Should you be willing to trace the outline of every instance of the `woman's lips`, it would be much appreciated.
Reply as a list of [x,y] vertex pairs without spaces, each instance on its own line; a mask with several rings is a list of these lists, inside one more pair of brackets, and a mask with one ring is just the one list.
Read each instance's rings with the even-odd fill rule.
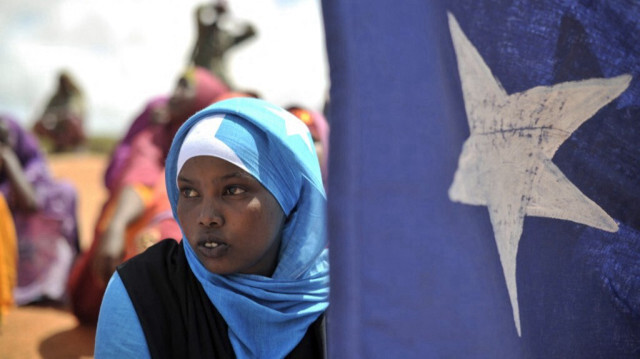
[[200,240],[197,247],[199,252],[204,256],[210,258],[219,258],[223,256],[227,251],[229,247],[226,243],[214,240]]

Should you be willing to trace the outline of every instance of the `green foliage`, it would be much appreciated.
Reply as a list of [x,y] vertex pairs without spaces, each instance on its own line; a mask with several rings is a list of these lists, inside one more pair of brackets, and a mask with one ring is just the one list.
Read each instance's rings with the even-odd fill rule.
[[[115,147],[119,140],[118,138],[105,136],[95,136],[91,137],[88,137],[85,143],[77,149],[73,150],[64,151],[64,153],[82,152],[94,153],[99,154],[110,154],[114,147]],[[53,145],[50,140],[43,138],[38,138],[38,140],[42,149],[45,153],[50,154],[56,153],[53,149]],[[63,152],[56,152],[59,153],[63,153]]]
[[93,153],[110,154],[113,149],[117,143],[119,139],[112,137],[107,137],[96,136],[88,138],[86,146],[86,150]]

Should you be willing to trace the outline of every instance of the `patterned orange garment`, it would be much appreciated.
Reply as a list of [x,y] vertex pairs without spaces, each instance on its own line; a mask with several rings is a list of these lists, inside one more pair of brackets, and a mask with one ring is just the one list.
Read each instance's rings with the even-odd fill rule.
[[10,309],[14,304],[12,291],[16,284],[17,278],[16,268],[17,264],[17,238],[12,216],[4,197],[0,193],[0,324],[3,316],[7,314]]

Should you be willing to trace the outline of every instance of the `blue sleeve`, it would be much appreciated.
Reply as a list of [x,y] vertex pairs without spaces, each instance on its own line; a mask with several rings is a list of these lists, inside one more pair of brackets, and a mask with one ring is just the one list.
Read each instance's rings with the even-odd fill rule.
[[135,309],[122,281],[116,271],[108,283],[101,306],[97,327],[95,346],[95,358],[151,358],[145,337]]

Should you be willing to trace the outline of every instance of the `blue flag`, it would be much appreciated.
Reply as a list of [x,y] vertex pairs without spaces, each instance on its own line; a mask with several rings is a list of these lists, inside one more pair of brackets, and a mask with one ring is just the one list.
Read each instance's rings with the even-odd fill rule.
[[329,312],[329,352],[336,358],[640,358],[640,20],[640,3],[635,1],[598,2],[594,1],[346,1],[324,0],[323,9],[331,79],[331,105],[328,115],[332,128],[328,199],[331,272],[331,302]]

